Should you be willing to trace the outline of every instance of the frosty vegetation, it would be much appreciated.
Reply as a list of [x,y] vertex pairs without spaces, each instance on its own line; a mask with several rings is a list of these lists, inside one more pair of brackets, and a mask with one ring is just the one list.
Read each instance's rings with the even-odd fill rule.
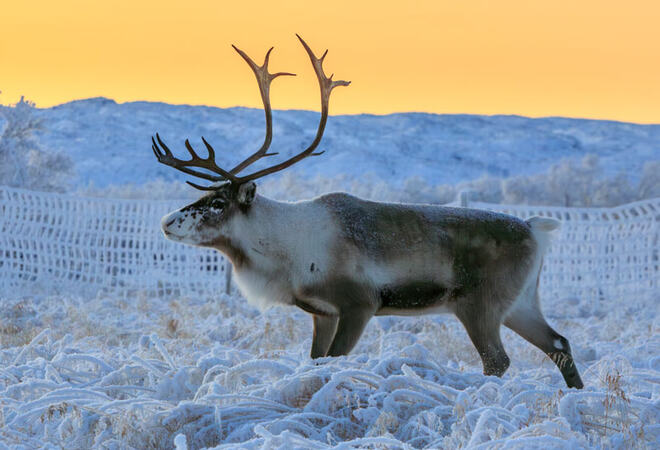
[[37,117],[35,113],[35,105],[22,97],[16,105],[0,106],[0,184],[13,187],[18,187],[42,191],[51,191],[64,192],[70,189],[74,165],[71,159],[62,153],[41,149],[35,137],[35,133],[43,128],[43,120]]
[[[610,178],[603,174],[597,155],[587,155],[580,161],[565,159],[553,165],[547,173],[506,178],[487,177],[454,185],[431,185],[420,177],[411,177],[405,180],[402,188],[395,187],[387,181],[368,174],[358,179],[349,175],[305,177],[297,173],[286,173],[260,181],[259,193],[280,200],[302,200],[330,192],[344,191],[363,198],[378,201],[417,203],[444,204],[454,201],[461,192],[467,192],[469,200],[489,203],[583,207],[600,207],[615,206],[643,199],[660,197],[660,160],[646,162],[638,182],[631,182],[624,173]],[[172,199],[177,198],[184,200],[193,198],[200,193],[181,182],[171,182],[160,179],[141,185],[111,185],[100,189],[91,184],[79,190],[80,195],[114,198]]]
[[454,201],[460,192],[467,192],[470,200],[490,203],[536,205],[569,206],[577,207],[614,206],[638,200],[660,196],[660,161],[647,162],[639,183],[632,184],[623,173],[609,179],[601,173],[597,155],[587,155],[581,161],[565,160],[553,165],[547,173],[507,178],[487,177],[454,185],[431,185],[418,176],[406,179],[402,189],[393,188],[387,181],[367,176],[358,180],[345,177],[304,179],[291,174],[285,174],[280,181],[265,180],[262,190],[275,198],[298,199],[338,190],[344,190],[362,197],[378,201],[442,204]]
[[585,391],[567,390],[556,366],[540,351],[506,329],[502,335],[508,352],[516,356],[503,378],[482,376],[480,359],[459,322],[449,315],[410,318],[378,317],[371,321],[354,351],[349,356],[312,361],[308,356],[312,326],[309,316],[292,308],[276,308],[261,314],[238,296],[182,297],[170,301],[137,295],[124,298],[60,296],[36,296],[4,302],[0,332],[0,446],[70,448],[174,448],[205,448],[386,448],[391,449],[452,448],[654,448],[660,438],[658,391],[660,373],[657,295],[650,294],[629,299],[606,299],[594,304],[577,298],[543,299],[551,324],[569,337],[585,384]]

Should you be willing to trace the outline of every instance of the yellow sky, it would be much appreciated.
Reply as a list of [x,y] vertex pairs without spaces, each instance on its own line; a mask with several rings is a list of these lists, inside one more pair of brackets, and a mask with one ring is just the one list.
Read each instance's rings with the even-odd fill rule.
[[447,113],[550,115],[612,119],[645,123],[660,123],[660,1],[580,0],[529,0],[343,1],[219,1],[117,0],[5,1],[0,9],[0,103],[15,102],[22,94],[44,107],[75,99],[104,95],[119,101],[145,100],[178,103],[261,107],[254,75],[230,46],[232,42],[260,61],[270,45],[276,47],[271,59],[271,70],[296,72],[300,76],[276,79],[272,88],[272,102],[275,109],[318,109],[318,94],[311,66],[294,34],[299,32],[316,52],[331,49],[325,63],[327,74],[334,72],[337,78],[351,80],[353,85],[334,92],[330,113],[384,113],[408,111]]

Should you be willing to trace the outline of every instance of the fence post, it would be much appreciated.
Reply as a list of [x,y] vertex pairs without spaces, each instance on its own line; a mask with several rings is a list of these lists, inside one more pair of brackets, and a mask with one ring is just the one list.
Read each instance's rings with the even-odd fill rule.
[[467,208],[468,206],[470,191],[464,190],[459,193],[459,203],[460,207]]
[[225,261],[225,293],[229,295],[231,292],[232,273],[233,267],[226,258]]

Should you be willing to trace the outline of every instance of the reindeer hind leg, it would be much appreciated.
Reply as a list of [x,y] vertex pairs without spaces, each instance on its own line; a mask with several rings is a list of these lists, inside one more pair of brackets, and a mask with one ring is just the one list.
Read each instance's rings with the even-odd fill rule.
[[519,300],[520,303],[515,305],[506,318],[504,324],[525,339],[546,353],[559,369],[568,387],[583,388],[583,383],[572,356],[569,342],[548,325],[540,310],[538,299],[538,294],[535,290],[532,295]]
[[505,373],[509,366],[510,360],[502,344],[500,336],[500,328],[501,322],[498,314],[478,314],[473,310],[469,310],[457,311],[457,316],[465,328],[472,342],[476,348],[482,360],[484,375],[494,375],[500,377]]

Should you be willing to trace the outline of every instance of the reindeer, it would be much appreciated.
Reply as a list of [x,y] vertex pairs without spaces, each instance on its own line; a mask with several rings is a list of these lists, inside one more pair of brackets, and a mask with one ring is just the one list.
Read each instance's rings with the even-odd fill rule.
[[246,175],[238,175],[257,160],[275,155],[267,152],[272,139],[272,122],[269,91],[272,80],[291,73],[268,73],[270,48],[261,67],[241,50],[233,47],[249,65],[257,79],[265,112],[266,136],[261,148],[229,171],[216,165],[214,148],[202,137],[209,156],[201,158],[186,139],[185,146],[190,154],[190,160],[177,159],[158,135],[152,141],[154,153],[159,162],[193,176],[213,182],[210,186],[190,185],[207,193],[197,201],[163,217],[161,227],[166,238],[186,244],[217,249],[230,259],[239,289],[248,301],[261,307],[274,304],[293,305],[313,316],[312,358],[345,355],[355,346],[370,318],[376,315],[416,315],[448,312],[454,314],[464,326],[482,360],[484,374],[502,376],[510,362],[500,339],[500,327],[502,323],[542,350],[556,363],[569,387],[582,388],[583,384],[572,357],[569,342],[549,326],[541,312],[538,292],[539,274],[552,231],[560,224],[552,219],[537,217],[525,220],[508,215],[464,208],[372,202],[343,193],[331,193],[311,200],[292,203],[280,202],[256,194],[255,180],[287,168],[306,158],[322,154],[315,151],[321,141],[328,116],[330,92],[337,86],[348,86],[349,82],[326,77],[322,65],[328,50],[318,59],[303,39],[298,37],[310,59],[320,86],[321,116],[315,138],[305,150],[284,161]]

